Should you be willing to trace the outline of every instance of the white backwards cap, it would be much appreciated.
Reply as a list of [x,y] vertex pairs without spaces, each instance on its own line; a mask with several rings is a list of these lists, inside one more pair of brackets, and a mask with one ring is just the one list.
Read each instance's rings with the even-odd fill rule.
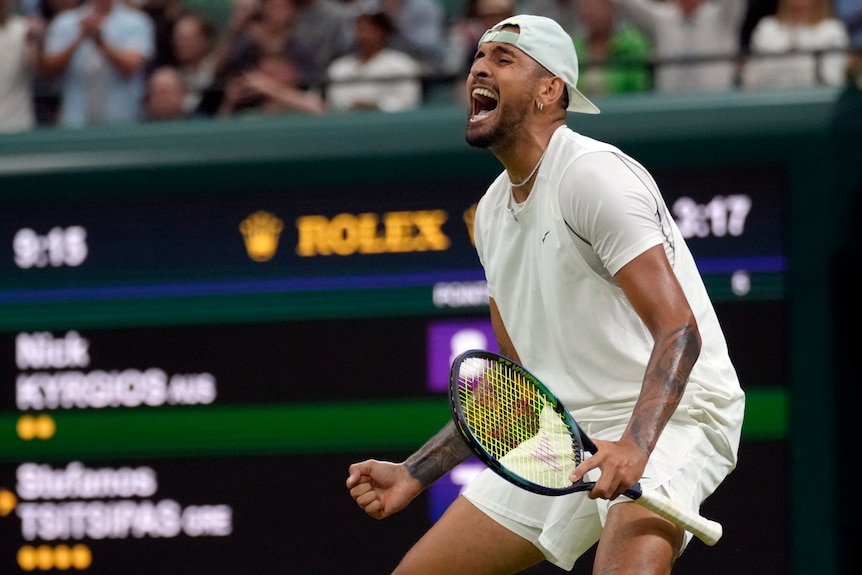
[[[597,115],[601,111],[576,88],[579,74],[577,57],[572,39],[556,21],[545,17],[530,15],[518,15],[503,20],[485,32],[478,42],[479,46],[485,42],[499,42],[513,45],[525,53],[554,75],[562,78],[567,87],[569,102],[567,110]],[[503,30],[505,26],[517,26],[520,31]]]

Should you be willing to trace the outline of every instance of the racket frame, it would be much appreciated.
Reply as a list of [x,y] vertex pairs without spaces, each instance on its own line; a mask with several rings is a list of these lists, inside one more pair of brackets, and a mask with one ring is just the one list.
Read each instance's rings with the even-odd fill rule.
[[[597,451],[596,445],[580,427],[556,395],[536,377],[517,362],[500,354],[484,350],[469,350],[460,354],[454,359],[450,370],[449,391],[449,401],[454,421],[462,437],[476,456],[499,475],[511,483],[528,491],[542,495],[555,496],[590,490],[596,484],[582,479],[563,488],[538,485],[506,469],[495,456],[486,450],[467,424],[460,397],[460,366],[471,357],[502,364],[516,372],[529,382],[560,417],[572,436],[575,453],[578,462],[583,461],[585,449],[594,455]],[[679,506],[669,498],[657,492],[644,492],[639,483],[635,483],[622,494],[688,531],[708,545],[715,545],[723,534],[722,525]]]
[[471,430],[466,417],[460,397],[461,384],[460,379],[460,368],[466,360],[474,358],[500,364],[516,372],[530,383],[546,402],[558,415],[571,436],[575,459],[579,462],[583,461],[585,448],[592,453],[596,449],[594,444],[583,432],[560,400],[541,381],[515,361],[502,355],[482,350],[467,350],[453,360],[450,372],[449,391],[449,401],[456,425],[461,435],[475,455],[486,465],[493,468],[500,476],[519,487],[541,495],[557,496],[592,489],[592,484],[580,481],[563,488],[540,485],[509,471],[493,454],[489,452]]

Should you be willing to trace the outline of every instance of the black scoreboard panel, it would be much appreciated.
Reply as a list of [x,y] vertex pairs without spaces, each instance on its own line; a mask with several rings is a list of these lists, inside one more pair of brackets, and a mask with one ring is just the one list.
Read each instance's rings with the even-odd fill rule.
[[[0,219],[0,238],[8,251],[0,261],[1,303],[83,298],[97,286],[109,297],[228,294],[242,292],[374,287],[386,287],[410,281],[410,274],[436,273],[438,278],[464,270],[475,270],[479,264],[471,244],[472,214],[484,183],[462,182],[439,191],[434,186],[418,184],[322,189],[238,189],[225,193],[143,197],[119,194],[109,198],[66,196],[47,199],[4,201]],[[665,171],[656,174],[673,214],[708,276],[744,271],[760,275],[780,274],[786,266],[781,225],[786,176],[782,169],[773,166],[729,167]]]
[[[0,535],[4,540],[0,567],[3,573],[42,572],[147,575],[155,573],[347,573],[355,562],[359,573],[387,573],[397,560],[395,549],[406,549],[429,524],[420,500],[415,509],[389,522],[376,522],[363,516],[347,495],[343,485],[351,458],[345,455],[308,455],[289,456],[191,457],[168,459],[122,459],[93,462],[77,462],[31,470],[18,468],[18,476],[29,479],[27,487],[48,497],[88,491],[93,498],[19,502],[15,519],[4,517],[0,522]],[[15,483],[14,469],[4,465],[0,479],[3,484]],[[381,456],[401,457],[403,453],[382,451]]]
[[[147,575],[154,573],[249,573],[274,574],[307,572],[372,574],[389,572],[406,549],[433,523],[435,506],[446,504],[451,498],[432,489],[417,498],[408,508],[385,521],[375,521],[362,514],[343,489],[347,466],[358,457],[404,458],[406,451],[358,450],[351,454],[246,455],[234,457],[128,458],[49,465],[39,464],[42,474],[52,473],[56,481],[42,493],[75,490],[71,479],[61,487],[60,478],[76,476],[83,491],[87,475],[102,474],[88,485],[89,494],[124,492],[109,499],[20,502],[13,515],[0,518],[0,535],[3,539],[0,567],[4,573],[60,571],[75,573]],[[721,575],[739,564],[741,555],[753,572],[787,572],[786,560],[772,544],[771,521],[786,520],[785,490],[754,487],[760,484],[757,474],[741,468],[702,509],[706,515],[721,519],[727,529],[719,547],[710,548],[694,541],[675,570],[679,573]],[[767,441],[744,442],[740,455],[779,468],[785,465],[778,443]],[[36,479],[40,471],[0,465],[0,483],[16,482],[15,472]],[[741,522],[728,507],[758,510]],[[531,573],[559,573],[557,568],[542,566]],[[575,574],[589,574],[588,565],[577,565]],[[761,539],[749,536],[758,529],[763,531]]]
[[[163,193],[138,181],[124,192],[124,174],[98,173],[100,192],[51,190],[36,194],[0,194],[0,410],[0,573],[60,569],[93,573],[386,573],[477,470],[470,461],[436,484],[401,514],[380,523],[363,516],[343,488],[349,463],[367,457],[401,460],[448,420],[440,368],[463,341],[492,347],[483,278],[471,241],[472,209],[498,167],[484,173],[464,167],[465,177],[427,172],[394,179],[327,175],[318,183],[274,183],[272,178]],[[789,561],[788,536],[789,323],[787,199],[794,184],[794,167],[769,155],[734,161],[730,154],[654,162],[647,161],[703,273],[748,397],[740,467],[704,506],[704,513],[726,525],[718,552],[694,542],[677,569],[682,574],[785,570]],[[768,469],[773,480],[766,486],[759,480]],[[556,569],[541,566],[530,573],[555,573]],[[118,193],[104,192],[115,181]]]
[[[185,232],[151,212],[119,202],[77,212],[71,202],[52,214],[27,205],[34,215],[15,219],[18,226],[41,230],[84,228],[87,251],[79,265],[53,265],[49,238],[46,265],[9,265],[24,252],[14,239],[23,227],[2,230],[14,255],[4,261],[7,305],[43,306],[53,310],[79,304],[92,313],[50,330],[51,313],[41,315],[34,329],[24,329],[19,318],[0,335],[5,391],[0,398],[8,432],[1,444],[0,492],[16,501],[1,520],[4,544],[0,559],[4,572],[24,572],[50,565],[93,573],[146,573],[343,572],[378,573],[388,569],[458,492],[436,485],[401,518],[377,524],[358,511],[342,487],[348,464],[360,456],[404,458],[449,417],[439,383],[432,384],[429,363],[445,361],[452,329],[488,330],[481,278],[463,215],[470,205],[438,200],[430,207],[448,214],[435,229],[451,243],[440,253],[319,255],[321,275],[297,254],[300,230],[284,230],[276,254],[267,262],[253,261],[242,242],[240,216],[258,213],[261,206],[286,221],[299,221],[308,210],[268,195],[234,207],[228,198],[199,207],[189,199],[160,209],[185,214]],[[691,243],[712,290],[743,380],[766,414],[780,409],[784,379],[783,317],[780,177],[749,190],[753,199],[737,235],[714,233],[733,213],[726,204],[716,212],[704,207],[723,195],[713,184],[701,192],[695,184],[714,180],[691,174],[669,178],[669,203],[691,219]],[[745,448],[781,467],[782,421],[754,415],[747,435],[757,441]],[[104,315],[105,301],[123,302],[132,295],[153,308],[146,322],[134,326],[121,305]],[[272,296],[272,318],[243,321],[244,298],[263,292]],[[219,314],[203,305],[190,319],[170,300],[213,297],[237,311]],[[382,206],[354,204],[347,208],[339,204],[317,211],[332,219],[343,213],[386,213]],[[751,316],[775,330],[753,355]],[[763,494],[742,483],[729,482],[725,497],[747,500]],[[727,525],[730,541],[737,531],[718,497],[714,515]],[[365,298],[399,299],[381,315]],[[723,247],[748,234],[755,238],[746,251]],[[290,300],[317,301],[317,319]],[[337,293],[347,317],[327,316]],[[358,534],[375,533],[379,548],[356,542]],[[424,203],[414,198],[398,208],[413,212]],[[690,191],[683,201],[674,197],[674,188]],[[391,260],[376,273],[375,257]],[[207,321],[208,313],[231,321]],[[749,283],[734,284],[741,274]]]
[[14,206],[16,211],[4,213],[4,243],[14,248],[14,259],[3,258],[3,281],[12,285],[37,285],[42,288],[69,284],[87,286],[102,283],[181,282],[231,279],[324,277],[359,271],[366,266],[381,274],[388,269],[401,272],[421,259],[421,269],[448,269],[475,265],[462,215],[475,200],[476,188],[456,188],[444,199],[434,195],[429,186],[334,189],[298,189],[287,186],[269,190],[235,190],[220,194],[143,198],[118,195],[112,198],[55,199]]
[[[71,330],[57,333],[38,331],[0,334],[0,350],[7,359],[0,373],[8,385],[0,398],[0,410],[21,411],[126,407],[282,403],[321,400],[357,400],[427,397],[429,391],[445,391],[445,373],[433,386],[429,382],[427,358],[447,360],[452,337],[436,343],[428,332],[450,325],[463,330],[489,323],[483,317],[461,316],[447,320],[419,317],[353,319],[286,322]],[[788,375],[780,363],[787,358],[781,342],[786,338],[783,304],[771,301],[716,304],[741,379],[751,388],[781,385]],[[750,326],[753,320],[771,326],[768,340]],[[490,335],[478,343],[494,344]]]

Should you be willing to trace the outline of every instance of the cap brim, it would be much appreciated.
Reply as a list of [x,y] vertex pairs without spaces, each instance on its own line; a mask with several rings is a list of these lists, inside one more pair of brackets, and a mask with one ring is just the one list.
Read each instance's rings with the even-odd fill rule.
[[571,86],[566,86],[569,94],[569,104],[567,111],[589,114],[600,114],[600,109],[596,106],[577,89]]

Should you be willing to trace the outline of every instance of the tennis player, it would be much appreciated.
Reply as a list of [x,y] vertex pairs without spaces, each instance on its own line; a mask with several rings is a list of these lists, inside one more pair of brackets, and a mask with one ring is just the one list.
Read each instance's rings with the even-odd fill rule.
[[[692,536],[619,494],[639,480],[644,490],[657,490],[694,512],[736,466],[745,400],[718,321],[691,254],[652,177],[644,167],[618,149],[568,129],[567,111],[598,114],[599,110],[577,90],[578,65],[571,39],[554,20],[522,14],[502,21],[482,36],[466,85],[470,107],[465,137],[470,145],[489,149],[505,168],[479,202],[474,227],[476,247],[488,281],[491,319],[501,353],[517,360],[551,387],[598,445],[598,454],[580,463],[571,476],[597,481],[592,491],[554,497],[530,494],[488,470],[482,472],[398,564],[395,574],[513,574],[545,560],[567,570],[598,541],[593,573],[668,574]],[[403,463],[368,460],[350,465],[347,486],[353,499],[372,517],[384,518],[400,510],[427,487],[471,454],[451,422]]]

